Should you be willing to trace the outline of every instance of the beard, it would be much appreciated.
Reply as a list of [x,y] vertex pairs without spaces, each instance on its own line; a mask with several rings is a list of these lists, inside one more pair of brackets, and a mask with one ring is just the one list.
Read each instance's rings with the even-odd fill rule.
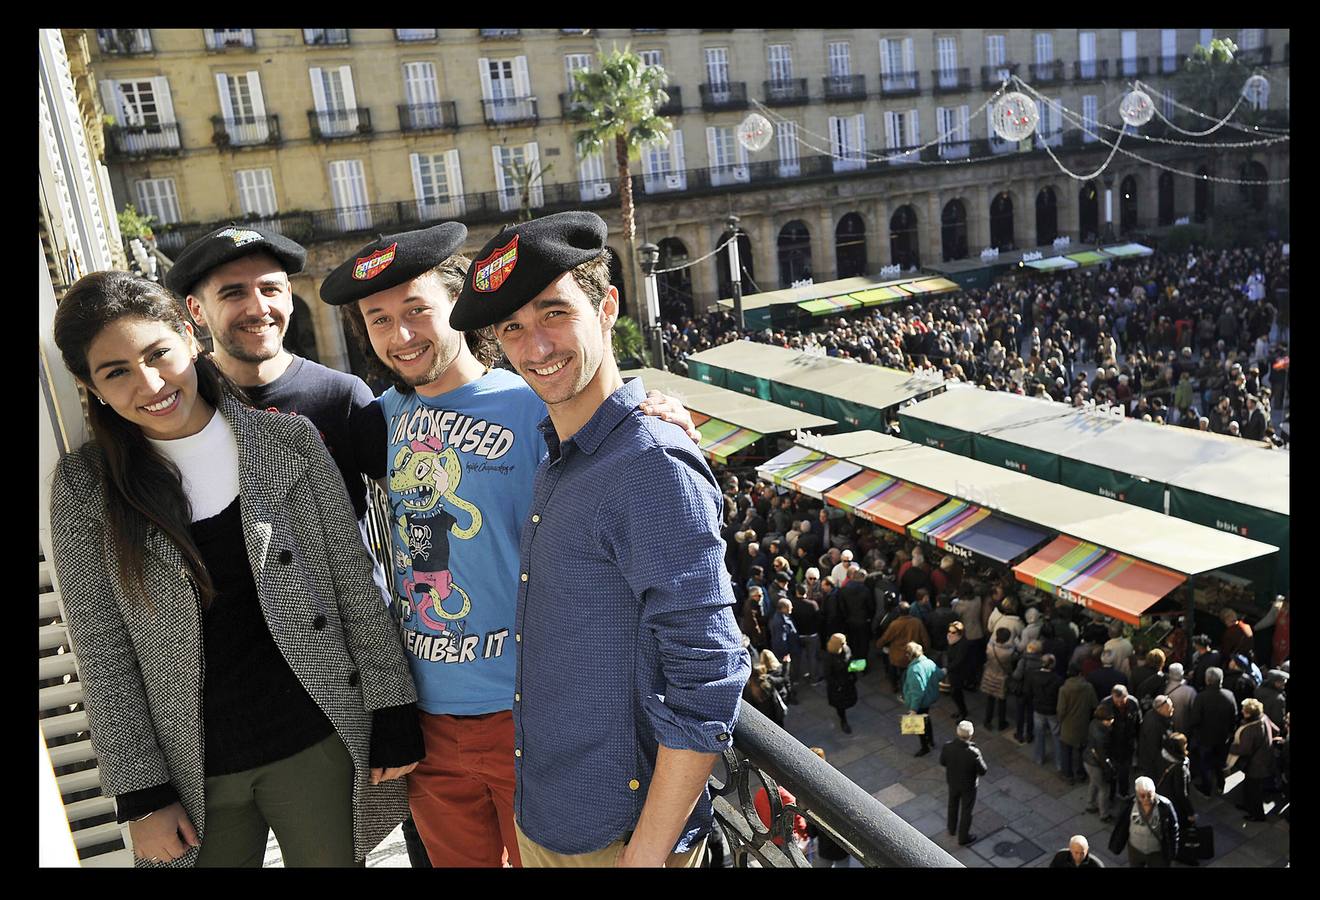
[[231,358],[249,363],[260,363],[275,358],[283,348],[283,341],[288,323],[277,320],[273,323],[277,331],[277,338],[272,345],[264,343],[256,350],[250,349],[243,337],[242,326],[233,326],[226,333],[213,335],[214,339]]
[[459,350],[458,342],[464,339],[460,334],[450,345],[446,346],[437,341],[432,341],[433,360],[426,370],[420,374],[406,375],[391,359],[389,367],[399,379],[412,388],[428,385],[440,378],[457,357]]

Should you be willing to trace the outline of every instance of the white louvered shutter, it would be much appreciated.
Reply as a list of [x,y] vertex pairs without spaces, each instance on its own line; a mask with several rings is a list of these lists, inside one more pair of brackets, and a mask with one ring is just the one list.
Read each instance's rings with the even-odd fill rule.
[[215,78],[219,100],[220,112],[222,119],[226,120],[225,127],[231,134],[234,129],[234,124],[235,115],[231,101],[228,75],[221,73],[216,73]]
[[539,145],[535,142],[530,142],[524,145],[524,155],[525,165],[531,178],[531,186],[529,202],[532,208],[538,208],[544,205],[543,186],[539,161]]
[[359,119],[357,108],[357,101],[354,89],[351,68],[350,66],[341,66],[339,70],[346,111],[346,129],[350,132],[358,131]]
[[164,75],[151,78],[159,121],[163,123],[172,123],[176,122],[168,80]]
[[465,205],[463,184],[460,165],[459,152],[456,148],[445,152],[445,160],[447,179],[450,191],[451,203],[454,217],[459,217],[465,214]]

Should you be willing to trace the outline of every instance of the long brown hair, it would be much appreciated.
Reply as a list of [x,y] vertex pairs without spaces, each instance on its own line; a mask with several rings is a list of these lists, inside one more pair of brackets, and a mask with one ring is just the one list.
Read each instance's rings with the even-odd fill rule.
[[[145,577],[145,549],[150,527],[158,527],[179,550],[205,608],[215,596],[215,588],[190,532],[191,509],[178,468],[154,448],[138,426],[122,418],[111,407],[94,400],[88,403],[88,419],[94,438],[83,451],[99,451],[111,488],[105,493],[106,521],[119,565],[117,576],[122,589],[131,597],[151,608]],[[55,312],[53,335],[68,370],[86,386],[93,384],[86,352],[92,341],[109,323],[128,317],[160,322],[183,337],[188,332],[180,303],[163,286],[122,271],[102,271],[83,276],[69,290]],[[247,399],[204,351],[196,361],[199,396],[215,407],[226,392],[245,403]]]

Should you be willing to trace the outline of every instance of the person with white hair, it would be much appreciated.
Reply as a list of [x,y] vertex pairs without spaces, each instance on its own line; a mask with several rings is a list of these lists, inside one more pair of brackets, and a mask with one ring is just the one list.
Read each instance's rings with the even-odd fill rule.
[[971,740],[974,733],[973,723],[963,719],[956,727],[956,738],[943,744],[939,762],[946,770],[946,778],[949,790],[947,818],[948,833],[952,836],[956,835],[960,845],[969,845],[977,840],[977,835],[971,833],[972,814],[980,777],[988,773],[988,767],[980,748]]
[[1134,796],[1126,800],[1119,809],[1109,843],[1109,850],[1116,855],[1126,853],[1131,868],[1168,867],[1177,854],[1180,836],[1176,810],[1169,799],[1158,794],[1153,779],[1142,776],[1136,779]]
[[835,584],[842,584],[853,561],[854,555],[852,549],[843,549],[840,554],[840,562],[832,568],[830,575]]
[[1089,852],[1089,842],[1085,835],[1078,834],[1071,837],[1068,847],[1056,852],[1049,866],[1051,868],[1077,868],[1084,867],[1105,868],[1103,861]]
[[1172,663],[1167,667],[1164,693],[1173,704],[1173,730],[1185,734],[1189,733],[1192,706],[1198,693],[1185,679],[1184,668],[1181,663]]

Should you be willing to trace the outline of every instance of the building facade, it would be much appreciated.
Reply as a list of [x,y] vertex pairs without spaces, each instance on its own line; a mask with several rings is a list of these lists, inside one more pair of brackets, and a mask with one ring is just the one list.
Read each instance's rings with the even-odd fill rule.
[[[597,48],[626,44],[668,72],[673,139],[632,163],[638,237],[661,246],[661,269],[705,256],[722,243],[729,213],[740,216],[744,292],[776,289],[808,277],[816,281],[976,256],[984,247],[1034,247],[1060,236],[1093,241],[1105,228],[1104,178],[1070,178],[1046,152],[1078,175],[1097,170],[1118,133],[1118,103],[1136,77],[1167,94],[1193,45],[1229,36],[1272,86],[1250,100],[1280,127],[1287,121],[1289,32],[1276,29],[835,30],[559,29],[105,29],[88,31],[102,104],[113,120],[106,137],[115,194],[172,227],[158,238],[168,254],[219,222],[264,221],[310,246],[309,271],[293,280],[311,329],[305,340],[324,363],[349,368],[348,352],[337,320],[315,296],[320,281],[336,263],[375,234],[453,218],[469,224],[471,251],[527,206],[535,215],[574,207],[595,209],[610,223],[612,249],[625,252],[618,220],[617,167],[610,156],[581,159],[575,152],[568,94],[574,69],[589,67]],[[1121,235],[1212,214],[1215,192],[1237,189],[1163,171],[1119,152],[1106,170],[1114,188],[1113,227]],[[1202,147],[1124,138],[1120,148],[1183,172],[1255,178],[1289,176],[1287,141],[1213,161]],[[1038,132],[1019,146],[995,138],[987,100],[1014,73],[1043,95]],[[663,279],[668,311],[703,310],[730,292],[723,253]],[[771,118],[775,137],[757,153],[739,146],[736,127],[754,109]],[[1286,184],[1257,191],[1259,202],[1287,202]],[[630,285],[623,285],[626,312],[634,311]],[[1156,100],[1170,118],[1178,112],[1169,100]],[[1224,128],[1225,141],[1251,137]]]

